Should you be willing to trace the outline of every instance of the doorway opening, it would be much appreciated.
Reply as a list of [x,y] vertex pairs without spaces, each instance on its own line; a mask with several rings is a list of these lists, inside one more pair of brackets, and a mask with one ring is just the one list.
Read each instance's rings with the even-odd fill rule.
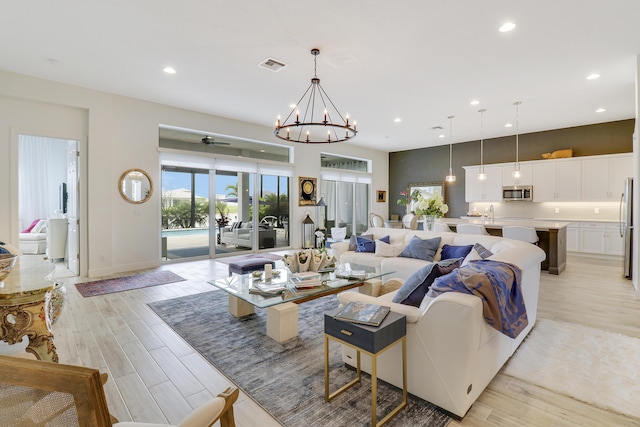
[[21,134],[18,137],[18,186],[19,248],[24,255],[35,255],[44,257],[53,262],[62,263],[63,268],[69,270],[69,274],[76,276],[80,273],[79,244],[79,234],[78,153],[79,141]]

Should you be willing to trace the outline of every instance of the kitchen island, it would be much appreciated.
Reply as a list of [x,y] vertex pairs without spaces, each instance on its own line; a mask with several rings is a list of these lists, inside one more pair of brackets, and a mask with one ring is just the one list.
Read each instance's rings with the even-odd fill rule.
[[567,227],[571,222],[538,220],[528,219],[504,219],[496,218],[492,221],[491,218],[465,219],[447,218],[441,218],[437,221],[447,224],[454,232],[458,224],[464,223],[479,224],[483,225],[489,234],[498,236],[502,236],[502,228],[505,226],[521,226],[534,228],[539,238],[538,246],[545,251],[546,258],[542,263],[542,270],[548,270],[549,274],[559,275],[566,267],[567,233]]

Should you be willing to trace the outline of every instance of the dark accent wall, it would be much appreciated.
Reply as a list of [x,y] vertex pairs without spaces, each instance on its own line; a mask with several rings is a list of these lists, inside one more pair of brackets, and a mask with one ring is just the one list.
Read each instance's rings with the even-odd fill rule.
[[[572,147],[574,157],[633,152],[632,139],[634,128],[634,119],[532,133],[519,135],[519,161],[542,160],[541,154]],[[389,215],[396,214],[401,215],[405,213],[405,208],[396,204],[401,192],[407,189],[407,183],[420,182],[443,182],[449,168],[449,145],[421,149],[393,152],[389,153],[389,202]],[[447,217],[458,217],[467,214],[468,205],[465,201],[465,178],[463,166],[478,165],[480,161],[480,140],[453,144],[453,162],[452,167],[457,180],[453,183],[446,183],[445,198],[450,210]],[[484,140],[484,164],[507,163],[515,161],[515,135]]]

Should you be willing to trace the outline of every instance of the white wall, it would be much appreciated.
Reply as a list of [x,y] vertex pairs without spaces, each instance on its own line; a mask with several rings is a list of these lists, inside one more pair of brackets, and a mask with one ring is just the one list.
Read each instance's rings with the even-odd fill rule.
[[[0,71],[0,159],[0,199],[9,202],[0,204],[0,237],[18,246],[17,180],[17,134],[22,133],[80,140],[81,210],[81,274],[93,277],[145,268],[152,268],[160,264],[160,191],[155,191],[150,201],[140,205],[127,204],[118,194],[117,181],[123,171],[134,167],[146,170],[152,178],[156,189],[160,186],[160,172],[158,148],[158,124],[164,124],[197,129],[209,129],[217,133],[277,143],[271,128],[87,89]],[[372,159],[374,172],[371,198],[372,210],[382,214],[388,211],[387,203],[375,203],[375,190],[388,190],[388,154],[344,143],[330,145],[330,151],[347,156]],[[328,146],[296,144],[291,199],[297,200],[297,176],[320,176],[320,151],[328,151]],[[300,232],[304,209],[294,204],[291,223],[291,241],[293,247],[299,246]],[[358,142],[366,141],[366,129],[358,135]]]

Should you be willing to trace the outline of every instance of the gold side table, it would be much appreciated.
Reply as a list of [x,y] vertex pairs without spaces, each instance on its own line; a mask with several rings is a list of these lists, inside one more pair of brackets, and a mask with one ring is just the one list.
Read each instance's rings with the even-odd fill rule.
[[[371,384],[372,401],[371,406],[371,426],[380,426],[384,424],[407,405],[408,394],[407,389],[406,335],[406,317],[397,313],[390,312],[379,327],[375,327],[337,320],[333,318],[336,311],[325,313],[324,319],[325,325],[324,343],[325,351],[325,401],[328,402],[357,383],[361,381],[361,353],[369,355],[372,361]],[[403,398],[400,404],[393,409],[378,423],[376,414],[377,402],[377,357],[397,343],[401,343],[402,349]],[[329,388],[329,339],[356,349],[357,377],[331,394]]]

